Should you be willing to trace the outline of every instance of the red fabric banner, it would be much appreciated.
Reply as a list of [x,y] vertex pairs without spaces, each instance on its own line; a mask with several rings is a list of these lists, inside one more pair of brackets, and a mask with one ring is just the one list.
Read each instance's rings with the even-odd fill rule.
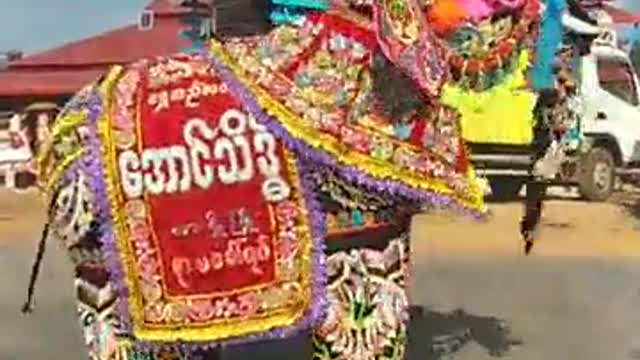
[[104,132],[106,172],[111,189],[111,205],[120,260],[125,270],[125,282],[129,290],[128,302],[136,337],[143,340],[172,341],[176,339],[199,341],[214,341],[266,332],[274,328],[285,328],[298,325],[311,308],[315,249],[312,240],[309,217],[299,181],[296,163],[280,141],[245,113],[230,90],[204,61],[186,57],[159,62],[142,71],[125,73],[116,88],[113,116],[107,119],[109,131]]
[[[203,159],[194,172],[201,171],[204,175],[198,184],[197,176],[192,176],[192,183],[186,192],[168,192],[160,196],[147,196],[153,226],[152,230],[160,248],[168,293],[174,296],[212,293],[269,283],[274,280],[275,268],[271,238],[275,230],[272,226],[273,208],[263,199],[262,184],[266,178],[259,170],[257,146],[272,146],[275,166],[282,168],[281,172],[286,174],[288,170],[282,147],[276,147],[276,140],[270,133],[257,138],[240,106],[224,84],[213,78],[201,79],[203,86],[211,88],[215,95],[189,101],[187,95],[184,100],[172,102],[166,109],[160,100],[157,105],[142,104],[141,116],[145,123],[140,146],[146,149],[169,147],[184,142],[184,137],[205,144],[213,136],[212,159]],[[195,80],[187,79],[142,96],[147,99],[161,98],[166,94],[170,99],[183,90],[186,94]]]

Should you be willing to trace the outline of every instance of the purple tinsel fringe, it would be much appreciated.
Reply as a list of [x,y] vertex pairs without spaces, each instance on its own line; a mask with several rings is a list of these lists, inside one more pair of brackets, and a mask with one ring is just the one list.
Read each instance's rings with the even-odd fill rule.
[[104,260],[109,271],[110,280],[118,297],[118,312],[121,330],[127,333],[132,333],[131,319],[128,310],[128,290],[124,278],[124,272],[119,257],[113,229],[114,223],[111,213],[109,197],[106,186],[102,160],[102,147],[98,132],[98,121],[103,109],[103,105],[98,89],[94,89],[90,96],[89,103],[87,147],[88,152],[81,162],[83,169],[89,176],[90,186],[94,195],[97,220],[100,225],[101,243]]
[[[313,305],[302,321],[291,327],[274,329],[264,334],[210,343],[183,343],[137,342],[136,350],[149,351],[168,349],[190,353],[203,349],[211,349],[219,345],[243,343],[271,338],[283,338],[308,327],[322,320],[326,306],[326,269],[324,249],[325,222],[323,213],[313,191],[314,186],[309,175],[313,166],[328,166],[348,181],[373,190],[426,204],[433,204],[437,206],[447,206],[478,217],[477,213],[458,204],[450,197],[414,188],[396,181],[377,179],[353,167],[341,165],[336,159],[325,152],[313,148],[301,140],[291,136],[281,124],[266,113],[254,97],[219,60],[209,54],[206,54],[222,79],[239,99],[247,111],[263,124],[292,151],[298,156],[298,164],[301,174],[300,179],[311,221],[314,250],[313,258],[315,273],[313,293]],[[103,168],[101,143],[97,130],[97,121],[103,109],[99,93],[95,90],[91,95],[89,103],[89,121],[88,152],[79,162],[80,169],[90,176],[90,185],[95,197],[95,206],[103,236],[101,240],[103,254],[119,299],[118,309],[122,330],[133,335],[130,316],[128,309],[128,289],[124,281],[124,273],[118,252],[113,231],[113,224]]]
[[353,167],[340,164],[338,160],[321,150],[316,149],[290,134],[279,122],[264,111],[253,95],[220,60],[209,54],[210,61],[212,65],[223,80],[240,100],[247,111],[260,123],[266,126],[270,132],[283,141],[288,149],[294,152],[306,162],[329,167],[335,170],[340,176],[348,181],[378,192],[384,192],[426,205],[432,205],[451,208],[459,212],[468,214],[478,219],[482,219],[483,215],[473,210],[467,208],[455,202],[451,197],[415,188],[397,181],[378,179]]
[[[151,352],[162,350],[171,350],[186,353],[193,353],[202,350],[212,349],[221,345],[239,344],[273,338],[283,338],[311,327],[323,319],[326,308],[326,282],[325,249],[324,239],[325,229],[324,213],[320,209],[320,205],[313,192],[313,187],[306,167],[298,160],[302,189],[310,221],[313,249],[312,258],[314,271],[311,308],[301,321],[291,327],[274,329],[266,333],[210,343],[193,342],[169,343],[142,341],[135,340],[134,351]],[[118,312],[120,323],[120,329],[125,333],[134,335],[128,305],[129,290],[126,284],[124,271],[119,255],[113,230],[114,222],[111,214],[109,198],[106,187],[102,159],[102,152],[101,141],[98,134],[98,119],[102,111],[102,103],[98,91],[93,91],[89,103],[89,130],[87,147],[89,152],[77,162],[78,169],[89,175],[90,187],[95,197],[95,207],[102,237],[100,241],[105,262],[110,274],[110,279],[118,296]]]

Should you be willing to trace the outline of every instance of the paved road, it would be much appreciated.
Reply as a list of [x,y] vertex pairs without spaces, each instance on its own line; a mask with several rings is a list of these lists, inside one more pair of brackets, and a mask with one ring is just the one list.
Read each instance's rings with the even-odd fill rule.
[[31,262],[33,257],[33,249],[27,246],[0,246],[0,287],[0,317],[2,321],[0,327],[0,360],[34,360],[38,359],[75,360],[86,360],[81,344],[71,296],[71,273],[64,254],[55,246],[50,246],[37,289],[36,312],[27,318],[20,314],[20,307],[24,301]]
[[[493,217],[485,224],[477,224],[445,214],[420,218],[414,222],[414,248],[416,252],[413,287],[415,300],[441,313],[449,313],[458,308],[483,320],[462,318],[456,327],[476,329],[474,337],[451,358],[459,360],[488,360],[491,352],[504,352],[505,358],[521,360],[558,359],[610,360],[640,359],[640,329],[640,234],[637,230],[637,220],[630,216],[636,209],[635,194],[624,194],[613,204],[588,204],[571,200],[551,201],[545,209],[542,230],[532,256],[523,258],[517,234],[517,222],[520,212],[520,204],[493,205]],[[509,331],[495,332],[495,324],[506,326]],[[429,359],[446,359],[450,357],[432,355]],[[450,321],[445,327],[445,334],[452,326]],[[509,343],[522,344],[510,348]]]
[[[520,207],[516,204],[495,205],[493,219],[485,224],[476,224],[444,214],[419,217],[414,224],[415,258],[412,299],[426,306],[422,322],[416,327],[415,360],[485,360],[502,354],[505,359],[530,360],[550,359],[617,360],[640,358],[640,326],[640,257],[640,233],[635,230],[635,220],[625,214],[617,204],[585,204],[573,201],[554,201],[548,208],[542,239],[531,258],[522,258],[515,233]],[[64,255],[54,243],[50,244],[39,283],[36,312],[28,317],[20,316],[19,309],[23,299],[35,243],[40,229],[39,201],[32,195],[15,196],[0,193],[0,275],[0,360],[25,360],[48,359],[85,360],[78,333],[71,296],[70,270]]]

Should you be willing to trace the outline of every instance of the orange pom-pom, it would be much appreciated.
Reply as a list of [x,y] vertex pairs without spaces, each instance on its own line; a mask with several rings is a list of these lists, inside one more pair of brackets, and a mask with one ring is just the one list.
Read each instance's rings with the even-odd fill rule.
[[467,15],[463,7],[459,4],[459,0],[435,0],[432,5],[427,8],[427,17],[430,26],[438,36],[442,36],[450,34],[458,28],[465,19]]

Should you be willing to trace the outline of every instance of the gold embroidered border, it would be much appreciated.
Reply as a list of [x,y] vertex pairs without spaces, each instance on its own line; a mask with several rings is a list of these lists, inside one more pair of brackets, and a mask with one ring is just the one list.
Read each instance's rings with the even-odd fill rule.
[[424,175],[394,165],[354,151],[343,144],[339,140],[322,133],[315,129],[303,118],[298,115],[271,95],[264,89],[250,80],[245,71],[226,51],[221,43],[214,40],[210,42],[210,49],[213,55],[226,66],[241,83],[246,88],[252,93],[260,105],[267,113],[275,118],[293,136],[302,140],[313,147],[327,152],[346,165],[365,170],[369,174],[379,179],[392,179],[412,186],[412,187],[448,196],[467,209],[483,214],[485,210],[483,195],[476,181],[475,173],[470,166],[465,177],[470,191],[466,194],[461,194],[452,189],[446,180],[429,178]]
[[100,88],[104,101],[103,113],[98,122],[98,129],[101,140],[106,185],[114,226],[113,230],[120,260],[124,269],[124,281],[129,290],[128,306],[133,326],[133,335],[139,340],[168,342],[175,341],[208,342],[249,335],[257,335],[276,328],[286,328],[299,322],[312,305],[313,276],[316,270],[313,263],[315,251],[310,228],[310,218],[300,185],[296,162],[292,155],[285,150],[285,157],[288,164],[289,175],[295,186],[292,193],[296,204],[300,206],[296,231],[299,248],[301,252],[299,269],[300,273],[297,281],[300,285],[299,297],[303,300],[294,306],[288,305],[275,310],[269,310],[250,319],[243,319],[238,317],[233,320],[221,319],[210,324],[198,323],[189,328],[186,324],[154,325],[145,322],[143,312],[143,299],[138,283],[138,270],[132,245],[129,239],[129,234],[125,215],[121,206],[124,197],[120,189],[116,161],[116,151],[111,119],[114,102],[113,93],[118,81],[123,73],[122,67],[116,67],[108,75]]

